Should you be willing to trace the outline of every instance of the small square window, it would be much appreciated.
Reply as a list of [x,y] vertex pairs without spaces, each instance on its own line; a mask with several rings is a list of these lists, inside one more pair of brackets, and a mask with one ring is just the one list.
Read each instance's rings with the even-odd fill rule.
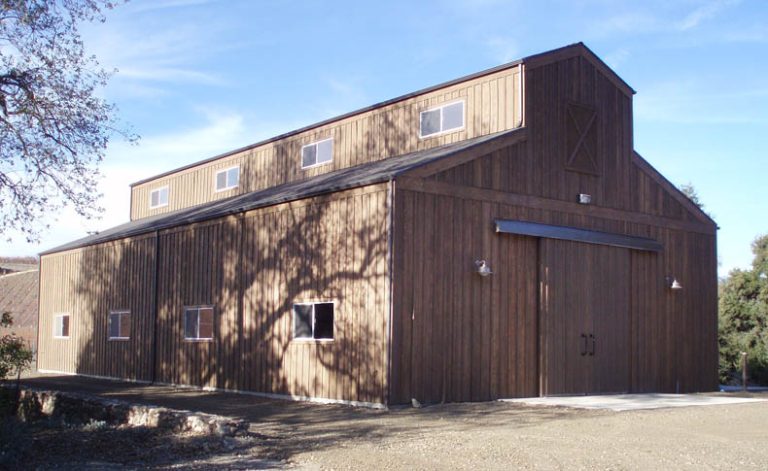
[[215,179],[216,191],[222,191],[231,189],[237,187],[239,183],[239,167],[231,167],[233,168],[226,169],[219,171],[215,174]]
[[64,314],[58,314],[54,316],[54,331],[53,336],[56,338],[69,338],[70,334],[70,314],[66,313]]
[[329,138],[324,140],[309,144],[302,147],[302,153],[301,157],[302,163],[302,168],[307,168],[327,163],[332,161],[333,153],[333,139]]
[[166,206],[168,205],[168,200],[169,188],[170,187],[167,186],[151,191],[150,196],[150,208],[156,208]]
[[130,338],[131,322],[131,316],[129,311],[111,311],[109,314],[109,339],[118,340],[125,340]]
[[214,331],[214,321],[213,308],[210,306],[204,306],[200,307],[186,307],[184,310],[184,326],[185,340],[212,340]]
[[330,340],[334,339],[334,303],[330,302],[318,303],[295,304],[293,309],[294,315],[294,339],[303,339]]
[[420,137],[426,137],[464,128],[464,101],[459,101],[424,111],[420,113]]

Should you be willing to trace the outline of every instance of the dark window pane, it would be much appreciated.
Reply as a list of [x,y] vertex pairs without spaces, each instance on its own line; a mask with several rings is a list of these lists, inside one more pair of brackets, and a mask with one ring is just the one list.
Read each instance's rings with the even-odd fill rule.
[[185,311],[185,338],[189,338],[192,339],[197,338],[197,331],[198,311],[195,309],[189,309]]
[[227,187],[227,172],[220,172],[216,174],[216,189],[219,190]]
[[461,128],[464,124],[463,122],[464,118],[464,109],[463,102],[459,102],[447,106],[443,108],[443,115],[442,130],[444,131],[452,129]]
[[294,306],[294,338],[312,338],[312,320],[311,322],[312,305],[308,304],[298,304]]
[[330,162],[332,160],[333,148],[333,139],[328,139],[317,144],[317,154],[316,159],[318,163]]
[[131,325],[130,321],[131,317],[130,313],[120,313],[119,336],[125,338],[130,338]]
[[200,308],[198,317],[199,329],[199,334],[198,338],[205,339],[213,339],[213,323],[214,317],[212,308]]
[[112,338],[119,337],[120,322],[119,321],[120,315],[117,313],[111,313],[109,316],[109,337]]
[[151,193],[151,206],[156,207],[154,206],[158,206],[159,202],[159,192],[155,191],[154,191],[152,192]]
[[315,305],[315,315],[314,338],[319,339],[334,339],[334,330],[333,326],[334,322],[334,307],[333,303],[319,303]]
[[62,317],[62,336],[64,337],[68,337],[69,335],[69,315],[66,315]]
[[313,165],[316,163],[316,159],[317,145],[310,145],[302,148],[302,166],[305,167]]
[[421,113],[420,117],[421,121],[420,126],[421,136],[425,136],[433,134],[440,132],[440,110],[428,111]]

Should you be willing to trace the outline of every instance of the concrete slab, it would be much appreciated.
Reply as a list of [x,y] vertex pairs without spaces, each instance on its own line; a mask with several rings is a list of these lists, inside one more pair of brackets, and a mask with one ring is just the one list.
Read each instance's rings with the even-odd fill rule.
[[530,405],[555,406],[588,409],[606,409],[616,411],[623,411],[680,407],[737,404],[741,403],[768,402],[768,399],[723,396],[719,395],[691,394],[625,394],[621,395],[571,396],[513,399],[502,399],[503,402],[521,403]]

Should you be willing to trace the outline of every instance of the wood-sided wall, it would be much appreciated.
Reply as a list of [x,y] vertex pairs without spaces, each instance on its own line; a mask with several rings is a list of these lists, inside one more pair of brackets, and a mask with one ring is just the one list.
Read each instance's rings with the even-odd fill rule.
[[[132,187],[131,219],[137,219],[273,186],[364,163],[519,127],[522,121],[520,66],[516,66],[461,83],[456,84],[355,115],[232,155],[228,156]],[[458,100],[465,100],[465,127],[460,130],[423,139],[419,139],[419,113],[430,108]],[[301,146],[330,137],[334,139],[333,162],[306,170],[301,168]],[[222,192],[214,192],[214,172],[237,165],[241,168],[240,184],[237,188]],[[169,185],[169,206],[153,209],[148,208],[151,190]]]
[[[38,369],[146,381],[152,380],[152,347],[154,331],[154,295],[156,240],[153,233],[145,236],[47,255],[41,256],[38,343]],[[131,340],[108,340],[108,320],[110,310],[129,310],[131,314]],[[70,337],[65,339],[53,338],[54,316],[62,313],[70,313]]]
[[[631,252],[628,268],[630,293],[630,338],[626,347],[630,360],[631,392],[684,392],[714,390],[717,384],[717,301],[715,231],[690,232],[658,225],[643,224],[567,212],[565,206],[558,211],[504,203],[502,195],[495,199],[466,188],[423,185],[411,178],[396,182],[394,288],[391,403],[404,403],[415,397],[422,401],[472,401],[540,395],[540,362],[539,265],[541,261],[536,238],[493,233],[493,221],[498,218],[522,220],[655,238],[665,246],[662,253]],[[476,275],[474,261],[486,259],[494,274],[486,278]],[[674,275],[685,287],[680,291],[670,290],[665,277]]]
[[[502,215],[496,205],[478,201],[404,190],[396,184],[394,243],[394,263],[391,403],[407,403],[412,398],[429,402],[485,401],[505,397],[525,397],[538,395],[537,350],[536,239],[528,237],[500,237],[492,233],[491,219]],[[485,279],[475,273],[477,260],[487,260],[495,274]]]
[[[388,186],[376,185],[251,211],[244,214],[164,231],[134,242],[110,243],[43,257],[39,368],[48,370],[287,395],[376,403],[385,403],[389,289],[387,257]],[[334,336],[333,342],[292,340],[292,307],[295,302],[330,301],[335,303]],[[184,306],[212,305],[216,314],[213,341],[184,341],[183,320]],[[129,342],[107,342],[106,321],[109,308],[128,308],[139,314],[132,319],[138,336]],[[52,339],[52,315],[60,310],[72,313],[72,334],[69,340]],[[153,298],[155,275],[157,280],[157,317]],[[118,364],[134,367],[135,371],[114,368]],[[155,347],[154,375],[149,360]]]

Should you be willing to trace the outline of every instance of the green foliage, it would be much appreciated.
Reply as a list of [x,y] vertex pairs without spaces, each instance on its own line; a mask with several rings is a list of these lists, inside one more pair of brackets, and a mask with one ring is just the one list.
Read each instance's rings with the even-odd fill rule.
[[[5,379],[10,373],[17,374],[30,366],[33,359],[33,353],[25,344],[24,340],[20,337],[12,333],[0,336],[0,379]],[[0,318],[0,327],[9,328],[12,326],[12,316],[5,311]]]
[[740,377],[741,365],[741,352],[747,352],[749,378],[754,383],[768,385],[768,278],[766,274],[768,267],[768,235],[763,235],[755,240],[752,245],[753,252],[755,256],[752,270],[734,269],[719,287],[719,334],[720,362],[719,369],[721,382],[734,382]]
[[680,184],[678,189],[700,209],[706,214],[712,217],[712,216],[709,212],[705,210],[705,207],[697,191],[692,183]]
[[700,198],[694,186],[690,183],[686,183],[679,186],[680,191],[686,196],[695,204],[700,208],[703,209],[704,207],[703,203]]

